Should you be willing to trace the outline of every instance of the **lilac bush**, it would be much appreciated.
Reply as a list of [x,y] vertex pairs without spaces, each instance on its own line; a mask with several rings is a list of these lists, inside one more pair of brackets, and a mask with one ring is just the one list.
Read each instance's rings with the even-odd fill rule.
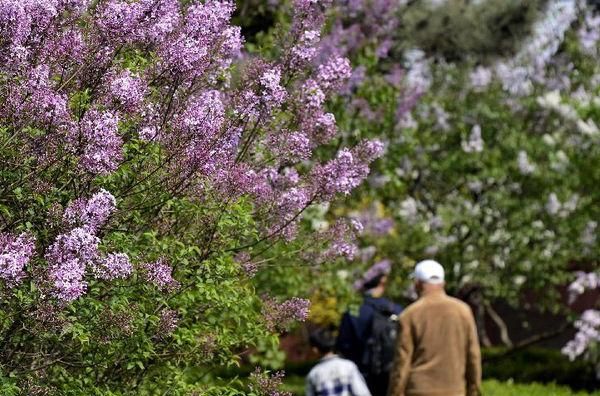
[[[348,60],[337,54],[317,59],[325,2],[296,0],[290,30],[282,36],[279,52],[273,56],[248,55],[244,50],[240,28],[230,24],[234,6],[230,1],[126,0],[30,0],[24,1],[0,0],[0,196],[0,273],[4,310],[0,356],[4,373],[52,392],[77,382],[99,391],[120,389],[124,394],[141,386],[153,393],[162,386],[190,390],[194,384],[161,382],[161,378],[179,378],[175,373],[189,365],[230,364],[249,346],[274,337],[273,318],[304,320],[309,313],[306,299],[288,299],[277,313],[269,308],[274,295],[261,302],[252,285],[252,276],[262,267],[256,263],[276,258],[278,245],[311,243],[320,236],[308,226],[304,214],[350,192],[368,176],[368,164],[383,153],[378,141],[364,141],[353,147],[342,146],[336,155],[338,128],[326,105],[353,74]],[[309,251],[335,257],[352,251],[352,230],[343,227]],[[199,338],[210,340],[217,353],[193,354]],[[123,317],[126,312],[127,332],[102,321]],[[101,331],[106,325],[116,330],[109,337]],[[241,262],[233,259],[242,253],[249,258]]]

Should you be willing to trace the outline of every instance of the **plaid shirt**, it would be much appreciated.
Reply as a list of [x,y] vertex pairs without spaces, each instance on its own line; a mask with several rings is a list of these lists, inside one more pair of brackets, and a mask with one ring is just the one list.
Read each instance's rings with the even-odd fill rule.
[[336,355],[322,359],[308,374],[306,386],[306,396],[371,396],[364,380],[357,367],[352,361],[343,359]]

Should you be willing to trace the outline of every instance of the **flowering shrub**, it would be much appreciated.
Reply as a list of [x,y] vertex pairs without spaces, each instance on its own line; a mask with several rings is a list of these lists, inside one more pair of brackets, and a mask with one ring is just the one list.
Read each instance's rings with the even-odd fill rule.
[[2,300],[0,361],[4,373],[15,378],[24,391],[66,392],[76,388],[82,393],[147,394],[186,392],[194,388],[183,375],[185,367],[236,363],[249,348],[273,337],[274,320],[306,319],[308,303],[299,297],[278,305],[272,295],[263,305],[254,290],[252,277],[266,260],[276,259],[279,246],[303,246],[314,241],[304,258],[323,261],[351,251],[355,228],[342,225],[329,233],[312,231],[306,224],[304,214],[354,189],[368,175],[368,164],[382,153],[382,144],[369,140],[330,156],[337,133],[335,117],[325,110],[326,101],[342,87],[351,74],[349,61],[337,55],[315,62],[324,3],[300,0],[294,4],[294,16],[277,55],[269,58],[244,54],[240,29],[229,23],[234,7],[229,1],[181,2],[177,0],[26,1],[0,0],[0,197],[0,271]]

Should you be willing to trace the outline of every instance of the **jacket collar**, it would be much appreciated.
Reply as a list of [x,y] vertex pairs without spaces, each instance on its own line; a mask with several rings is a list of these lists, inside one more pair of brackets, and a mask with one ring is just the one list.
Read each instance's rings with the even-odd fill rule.
[[446,296],[446,293],[444,289],[441,289],[437,290],[431,290],[427,291],[422,294],[421,294],[420,298],[437,298]]

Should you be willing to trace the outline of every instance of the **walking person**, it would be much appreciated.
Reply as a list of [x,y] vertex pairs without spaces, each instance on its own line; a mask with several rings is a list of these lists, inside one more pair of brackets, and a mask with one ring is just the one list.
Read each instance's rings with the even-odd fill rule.
[[386,289],[388,276],[391,270],[391,261],[383,260],[372,266],[355,285],[355,288],[363,293],[363,301],[357,315],[347,312],[342,316],[337,343],[337,350],[346,358],[351,360],[356,364],[363,375],[372,394],[377,396],[386,394],[393,360],[397,325],[396,319],[398,314],[402,311],[402,307],[383,297]]
[[309,372],[306,382],[306,396],[371,396],[364,380],[356,365],[351,361],[340,357],[333,352],[335,342],[335,338],[331,331],[322,329],[311,333],[310,338],[311,345],[321,357],[320,362]]
[[389,396],[473,396],[480,395],[481,377],[481,357],[475,322],[470,307],[461,301],[446,295],[444,288],[444,268],[434,260],[423,260],[416,265],[413,275],[419,299],[404,310],[399,318],[399,327],[396,345],[396,356],[390,379]]

